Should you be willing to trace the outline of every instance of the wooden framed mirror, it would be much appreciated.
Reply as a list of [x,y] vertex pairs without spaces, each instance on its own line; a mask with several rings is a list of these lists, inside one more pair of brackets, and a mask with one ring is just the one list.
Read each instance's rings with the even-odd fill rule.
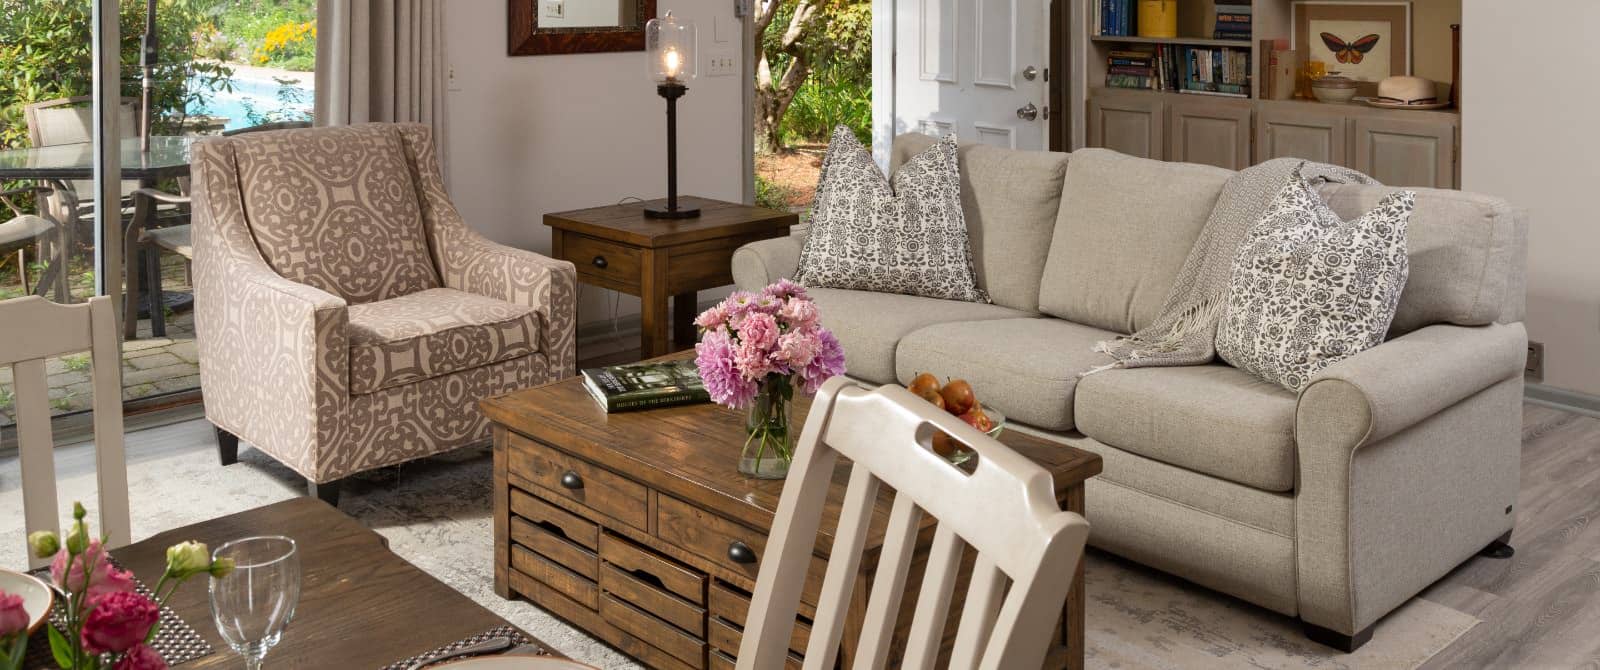
[[632,51],[642,51],[645,45],[644,23],[656,16],[656,0],[507,0],[509,23],[508,54],[514,56]]

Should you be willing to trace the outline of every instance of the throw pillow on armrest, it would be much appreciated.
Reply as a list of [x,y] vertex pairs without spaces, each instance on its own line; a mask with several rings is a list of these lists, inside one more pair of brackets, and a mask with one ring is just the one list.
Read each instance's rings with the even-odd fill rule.
[[978,285],[960,198],[960,181],[956,142],[951,135],[904,163],[890,181],[882,174],[871,155],[847,127],[835,129],[826,154],[795,279],[805,286],[873,291],[986,303],[991,300]]

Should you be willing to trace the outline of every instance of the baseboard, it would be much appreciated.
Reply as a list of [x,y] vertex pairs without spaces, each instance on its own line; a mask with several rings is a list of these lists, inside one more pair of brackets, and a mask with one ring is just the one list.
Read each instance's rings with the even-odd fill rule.
[[1531,403],[1593,417],[1600,418],[1600,396],[1548,386],[1543,384],[1529,383],[1525,385],[1525,400]]

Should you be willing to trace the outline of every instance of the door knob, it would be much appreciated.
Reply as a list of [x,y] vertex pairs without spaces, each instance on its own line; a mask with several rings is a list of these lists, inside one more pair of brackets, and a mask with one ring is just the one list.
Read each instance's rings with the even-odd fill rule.
[[1017,114],[1018,118],[1031,121],[1037,119],[1040,110],[1032,103],[1030,102],[1022,107],[1017,109]]
[[1024,68],[1022,72],[1022,75],[1025,80],[1032,81],[1038,76],[1038,69],[1034,66],[1031,65]]

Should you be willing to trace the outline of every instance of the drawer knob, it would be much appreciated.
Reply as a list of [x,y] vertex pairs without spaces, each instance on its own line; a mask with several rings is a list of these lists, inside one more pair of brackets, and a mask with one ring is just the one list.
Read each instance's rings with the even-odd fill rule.
[[560,477],[560,485],[565,488],[571,490],[576,490],[584,488],[584,483],[581,477],[576,472],[568,470]]
[[604,269],[608,266],[608,262],[603,255],[596,255],[592,260],[592,264],[597,268]]
[[732,541],[728,548],[728,555],[729,559],[736,563],[745,564],[756,563],[756,554],[748,545],[740,541]]

